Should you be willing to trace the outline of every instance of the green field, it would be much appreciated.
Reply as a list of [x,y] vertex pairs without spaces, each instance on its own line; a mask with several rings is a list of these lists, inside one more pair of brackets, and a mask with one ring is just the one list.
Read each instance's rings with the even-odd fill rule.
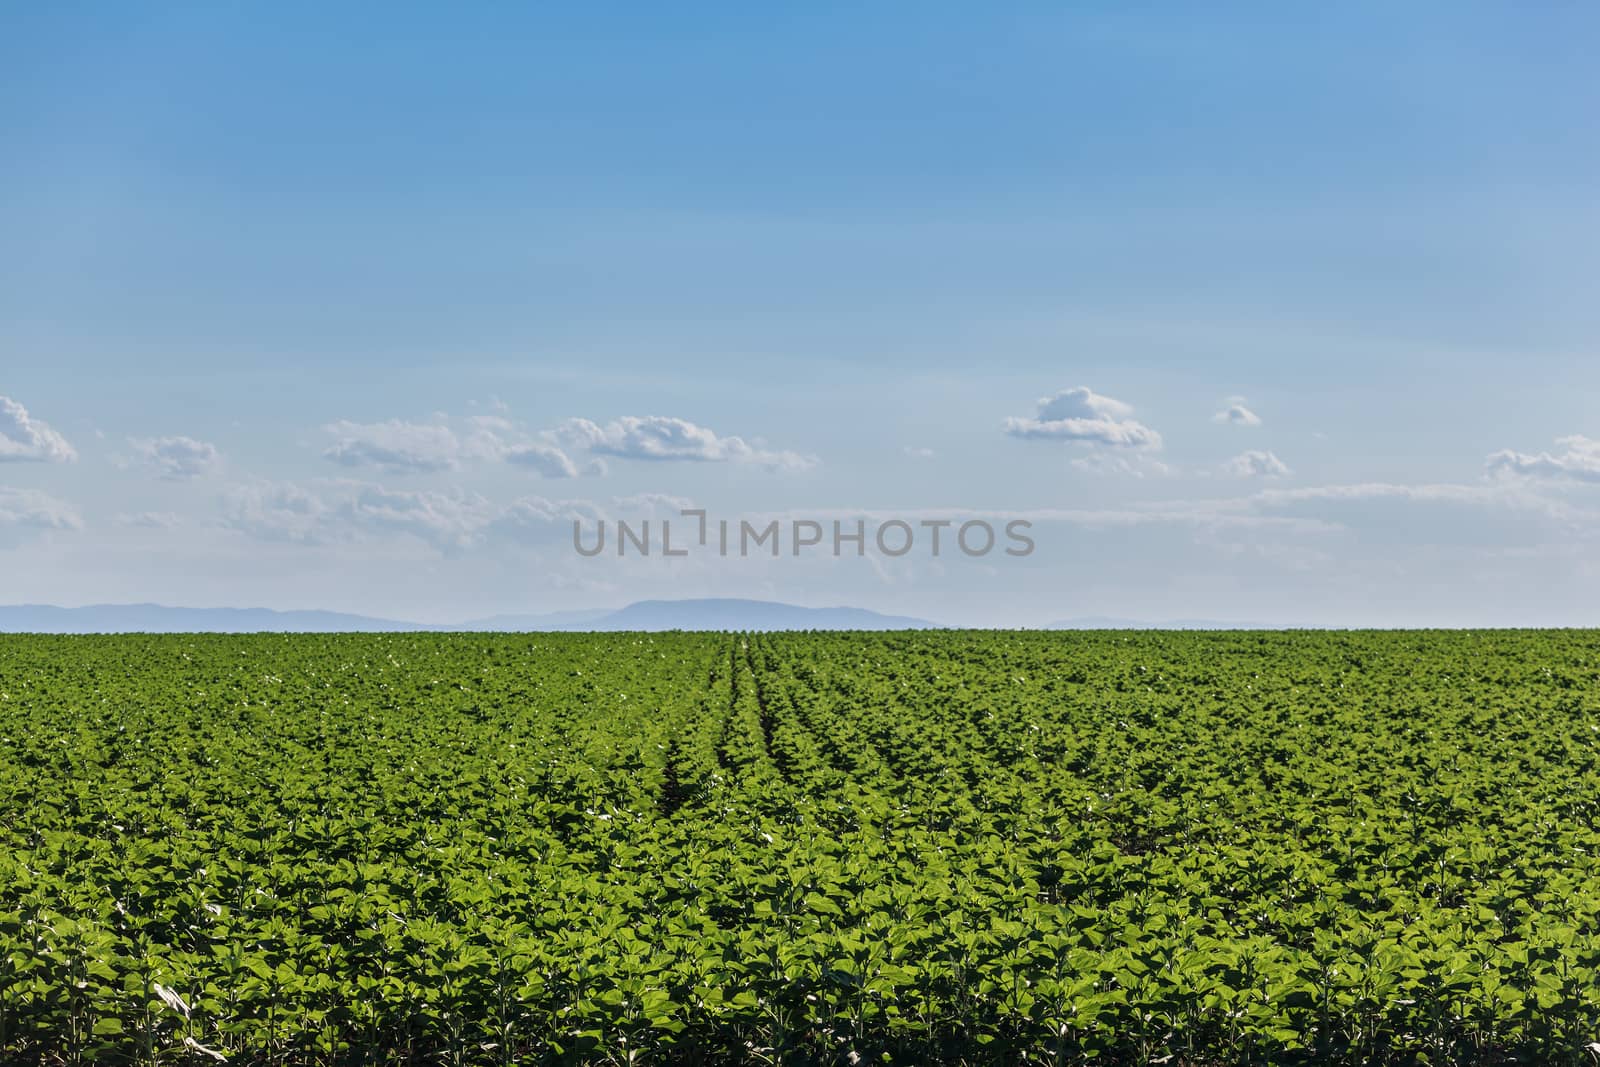
[[107,1063],[766,1063],[1593,1063],[1600,1018],[1600,637],[1590,632],[1397,633],[1010,633],[0,637],[0,1063]]

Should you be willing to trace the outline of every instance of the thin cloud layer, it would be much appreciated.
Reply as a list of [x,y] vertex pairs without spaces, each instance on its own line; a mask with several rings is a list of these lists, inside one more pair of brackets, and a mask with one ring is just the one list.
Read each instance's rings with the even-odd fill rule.
[[77,530],[83,528],[82,520],[71,506],[53,496],[34,490],[0,486],[0,527],[13,527],[40,530]]
[[1080,442],[1101,446],[1155,451],[1161,448],[1162,437],[1153,429],[1131,418],[1133,408],[1128,404],[1081,386],[1038,399],[1038,412],[1032,417],[1008,417],[1003,423],[1006,434],[1024,438],[1045,438]]
[[336,442],[323,453],[325,458],[346,467],[374,466],[392,473],[431,473],[455,469],[463,458],[463,443],[448,426],[441,423],[416,423],[395,419],[376,423],[359,423],[343,420],[327,425],[324,430],[336,437]]
[[114,525],[124,528],[137,529],[174,530],[186,524],[182,516],[171,512],[142,512],[140,513],[124,513],[116,515],[113,520]]
[[459,491],[437,492],[433,491],[391,490],[375,485],[351,486],[349,494],[339,503],[336,514],[355,528],[410,534],[443,550],[463,549],[474,541],[479,530],[492,519],[494,510],[489,501],[478,494]]
[[220,467],[221,455],[214,445],[184,436],[129,440],[141,462],[156,469],[163,479],[171,481],[191,480],[214,472]]
[[1095,475],[1140,478],[1152,477],[1161,478],[1171,477],[1179,473],[1176,468],[1155,458],[1147,452],[1122,450],[1115,452],[1103,449],[1097,449],[1071,461],[1071,466],[1076,470]]
[[485,538],[513,543],[524,544],[549,542],[567,534],[574,520],[590,525],[605,516],[605,511],[593,502],[580,500],[552,500],[540,497],[523,497],[500,510],[481,532]]
[[256,483],[236,487],[224,496],[222,524],[257,539],[315,545],[345,543],[362,539],[367,534],[407,534],[444,550],[464,547],[492,516],[493,508],[484,497],[460,491],[396,490],[361,481],[332,481],[309,488],[290,483]]
[[721,436],[712,430],[679,418],[663,416],[624,416],[603,425],[581,418],[568,419],[556,432],[564,443],[596,454],[635,460],[658,461],[725,462],[757,465],[775,470],[796,471],[809,469],[817,465],[816,458],[789,451],[770,450],[736,436]]
[[448,556],[494,541],[524,544],[563,543],[570,538],[572,520],[590,521],[616,515],[653,515],[669,502],[686,506],[688,501],[648,494],[632,498],[615,498],[608,507],[588,500],[555,500],[527,495],[502,505],[471,491],[396,489],[369,482],[332,480],[307,486],[265,482],[237,486],[223,496],[221,525],[260,540],[321,546],[413,538]]
[[77,458],[76,451],[62,436],[45,423],[32,417],[23,405],[7,396],[0,395],[0,462],[70,462]]
[[338,421],[323,428],[337,439],[323,454],[327,459],[349,468],[369,467],[397,475],[423,475],[457,470],[472,462],[506,462],[550,478],[572,478],[584,474],[604,474],[604,464],[587,464],[582,470],[553,442],[551,434],[531,435],[501,415],[478,415],[455,421],[455,426],[443,417],[431,422],[413,422],[397,419],[373,423]]
[[1562,450],[1558,453],[1542,452],[1530,454],[1507,449],[1491,454],[1485,462],[1489,473],[1495,476],[1577,481],[1588,483],[1600,483],[1600,441],[1581,435],[1571,435],[1557,439],[1555,443]]
[[221,523],[225,526],[261,540],[319,545],[329,539],[324,536],[324,520],[328,509],[320,497],[294,484],[262,482],[232,487],[223,497]]

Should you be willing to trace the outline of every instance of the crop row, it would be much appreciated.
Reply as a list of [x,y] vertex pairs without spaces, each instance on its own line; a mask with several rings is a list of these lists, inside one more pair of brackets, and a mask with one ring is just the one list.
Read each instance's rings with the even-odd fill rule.
[[1600,642],[1585,632],[1236,634],[938,632],[875,634],[438,635],[0,638],[0,1060],[9,1063],[501,1064],[539,1062],[1000,1063],[1593,1062],[1600,1018]]

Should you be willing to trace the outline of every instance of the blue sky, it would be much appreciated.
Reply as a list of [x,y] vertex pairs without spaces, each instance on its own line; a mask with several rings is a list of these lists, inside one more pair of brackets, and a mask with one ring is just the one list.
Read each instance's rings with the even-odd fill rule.
[[[869,607],[997,626],[1089,615],[1353,624],[1598,623],[1595,517],[1600,516],[1600,140],[1592,132],[1600,88],[1587,73],[1600,15],[1584,5],[1346,5],[1315,11],[1253,5],[1008,6],[999,14],[962,5],[610,8],[145,4],[121,9],[41,4],[0,13],[0,397],[0,602],[151,601],[345,609],[431,620],[624,603],[645,596],[746,595]],[[1035,517],[1038,549],[1028,560],[579,560],[571,550],[568,515],[663,516],[687,502],[728,516],[977,512]]]

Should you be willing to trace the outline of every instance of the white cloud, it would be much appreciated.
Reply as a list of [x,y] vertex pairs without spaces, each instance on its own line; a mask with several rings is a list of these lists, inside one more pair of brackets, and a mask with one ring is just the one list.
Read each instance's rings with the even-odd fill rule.
[[671,517],[679,515],[683,510],[695,508],[696,504],[691,499],[670,494],[649,492],[643,492],[624,496],[611,498],[612,510],[624,513],[641,513]]
[[193,479],[216,471],[220,465],[221,455],[214,445],[184,436],[129,440],[130,444],[143,462],[155,468],[163,479],[177,481]]
[[1212,416],[1213,421],[1219,423],[1250,427],[1258,426],[1262,423],[1260,417],[1246,406],[1244,397],[1231,397],[1224,401],[1226,406]]
[[720,436],[713,431],[680,418],[661,416],[624,416],[602,426],[587,419],[575,418],[567,420],[557,431],[559,438],[569,445],[599,454],[638,460],[748,463],[776,470],[804,470],[816,466],[817,459],[793,452],[770,450],[736,436]]
[[453,469],[458,466],[463,454],[463,443],[448,426],[442,423],[414,423],[397,420],[375,423],[357,423],[343,420],[326,425],[325,430],[336,437],[335,443],[323,453],[326,458],[347,467],[375,466],[393,473],[427,473]]
[[468,399],[468,406],[475,408],[482,406],[499,414],[504,414],[510,412],[510,406],[499,397],[492,394],[482,402],[476,399]]
[[1600,483],[1600,441],[1580,435],[1572,435],[1556,439],[1555,444],[1563,450],[1558,454],[1544,452],[1529,454],[1507,449],[1494,453],[1488,457],[1486,465],[1490,474],[1503,477],[1518,477]]
[[511,420],[501,415],[476,415],[466,417],[460,443],[460,459],[465,460],[502,458],[508,448],[525,437]]
[[[531,468],[547,478],[571,478],[579,476],[578,469],[564,451],[552,445],[533,443],[507,449],[503,456],[507,462],[520,466]],[[599,473],[604,473],[603,466]]]
[[327,507],[320,497],[298,486],[287,483],[257,483],[233,487],[224,495],[222,520],[224,525],[262,540],[317,544],[327,540],[324,524]]
[[1110,447],[1152,450],[1161,449],[1161,437],[1156,431],[1131,418],[1133,407],[1113,398],[1094,393],[1091,389],[1081,386],[1038,399],[1038,411],[1033,417],[1009,417],[1003,422],[1005,432],[1017,437],[1062,439]]
[[261,540],[320,546],[378,541],[394,538],[414,538],[445,554],[454,554],[494,538],[524,544],[570,540],[572,520],[592,521],[617,515],[676,515],[678,508],[690,506],[689,501],[654,493],[615,499],[606,507],[589,500],[555,500],[527,496],[500,507],[477,493],[461,491],[399,490],[361,481],[327,480],[305,487],[284,483],[259,483],[236,486],[223,497],[222,525]]
[[262,540],[321,545],[357,541],[373,535],[398,534],[411,535],[443,550],[467,546],[493,515],[489,501],[472,493],[396,490],[365,482],[334,480],[308,488],[289,483],[257,483],[235,487],[224,496],[222,524]]
[[549,543],[564,547],[571,543],[573,521],[582,523],[588,538],[593,538],[594,523],[602,519],[657,519],[680,520],[682,510],[696,507],[691,499],[666,494],[645,492],[622,497],[614,497],[604,504],[586,499],[555,500],[541,497],[524,497],[499,510],[483,530],[484,535],[526,545]]
[[1248,450],[1228,460],[1224,465],[1224,473],[1232,477],[1245,478],[1272,478],[1288,476],[1292,471],[1272,451]]
[[570,536],[572,521],[579,521],[591,525],[605,514],[598,506],[588,501],[559,501],[538,497],[526,497],[515,501],[500,511],[486,526],[485,533],[490,536],[519,543],[536,543]]
[[1407,484],[1368,482],[1306,487],[1293,489],[1267,489],[1244,499],[1244,503],[1274,504],[1319,501],[1337,501],[1387,499],[1402,499],[1420,501],[1475,501],[1492,499],[1502,495],[1485,487],[1439,483]]
[[77,530],[83,528],[82,520],[71,506],[47,494],[33,490],[0,486],[0,527],[18,527],[37,530]]
[[[1340,528],[1338,524],[1312,517],[1248,514],[1248,498],[1231,498],[1224,501],[1178,501],[1123,508],[1080,508],[1042,507],[1007,509],[977,508],[912,508],[885,510],[828,507],[746,513],[738,516],[755,524],[775,519],[785,523],[799,518],[827,523],[836,519],[847,524],[859,519],[871,524],[896,519],[916,524],[926,520],[951,520],[957,523],[974,519],[986,520],[998,530],[1012,520],[1028,520],[1036,525],[1055,524],[1090,529],[1166,526],[1224,529],[1239,528],[1277,530],[1306,533],[1326,533]],[[667,517],[676,517],[677,509],[663,509]],[[729,517],[711,509],[709,518]]]
[[113,521],[118,527],[171,530],[182,526],[184,521],[180,515],[167,512],[145,512],[133,514],[118,514]]
[[502,461],[534,470],[548,478],[572,478],[584,474],[605,474],[605,463],[596,460],[579,467],[555,442],[555,433],[530,434],[506,417],[497,415],[471,415],[453,422],[442,415],[432,422],[410,422],[396,419],[378,423],[334,422],[324,428],[338,439],[324,454],[325,458],[349,467],[371,466],[393,474],[423,474],[454,470],[472,461]]
[[445,492],[388,490],[380,486],[359,484],[348,487],[350,491],[339,504],[337,514],[356,527],[409,534],[442,549],[457,549],[469,546],[494,514],[490,503],[478,494],[456,491]]
[[1415,503],[1456,503],[1521,510],[1550,511],[1550,507],[1557,502],[1509,487],[1439,483],[1404,484],[1380,482],[1367,482],[1284,488],[1264,488],[1245,495],[1193,501],[1173,501],[1163,506],[1207,509],[1216,512],[1262,512],[1322,503],[1337,504],[1376,501],[1397,501]]
[[915,459],[932,459],[936,458],[936,453],[932,448],[925,447],[904,446],[902,452],[905,456]]
[[1527,515],[1561,524],[1564,528],[1585,530],[1600,527],[1600,513],[1572,505],[1567,501],[1518,484],[1474,484],[1430,483],[1408,484],[1369,482],[1286,488],[1266,488],[1244,496],[1212,499],[1183,505],[1223,511],[1259,513],[1313,506],[1391,502],[1425,505],[1455,505],[1475,507],[1489,513]]
[[1071,465],[1074,469],[1095,475],[1112,475],[1137,478],[1170,476],[1176,473],[1175,468],[1142,452],[1111,453],[1104,450],[1095,450],[1086,455],[1072,460]]
[[0,461],[68,462],[77,459],[76,452],[64,438],[46,424],[31,417],[23,405],[7,396],[0,395]]

